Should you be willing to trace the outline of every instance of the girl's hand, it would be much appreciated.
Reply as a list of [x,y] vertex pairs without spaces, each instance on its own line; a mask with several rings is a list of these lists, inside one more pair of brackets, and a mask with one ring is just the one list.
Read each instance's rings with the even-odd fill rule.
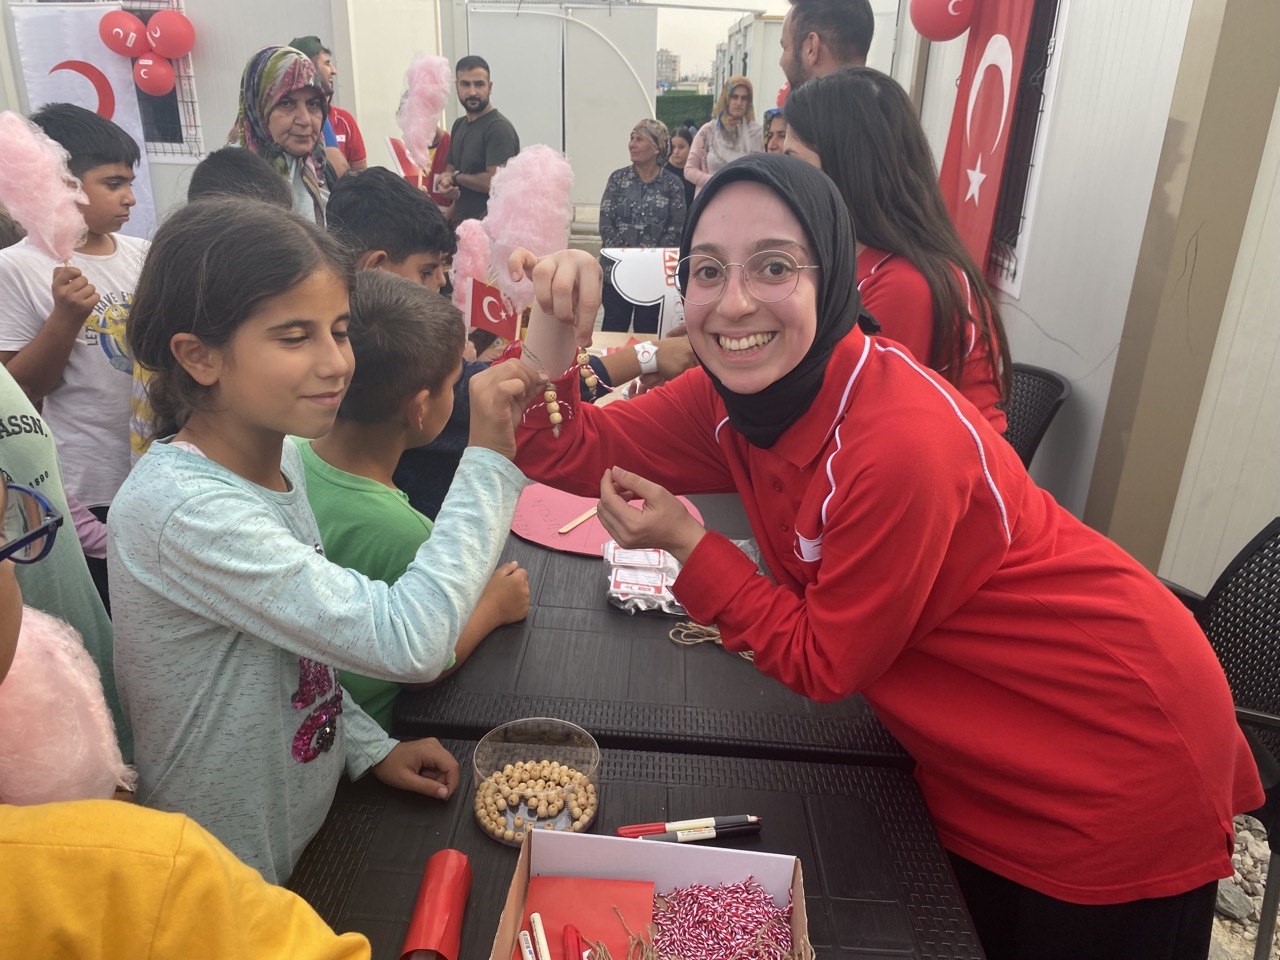
[[524,248],[517,248],[510,257],[508,265],[513,282],[527,277],[533,281],[536,304],[543,313],[574,329],[576,342],[581,348],[590,345],[597,313],[602,301],[602,271],[596,259],[584,251],[566,250],[540,258]]
[[390,786],[418,793],[441,800],[447,800],[459,783],[460,774],[458,762],[436,738],[399,742],[384,759],[372,767],[373,774],[382,782]]
[[470,428],[469,445],[489,448],[514,461],[516,453],[515,429],[526,406],[545,389],[545,381],[543,377],[518,360],[511,360],[488,368],[472,377],[469,384],[470,402]]
[[[603,474],[597,515],[606,531],[624,548],[659,548],[669,551],[682,565],[706,533],[705,529],[675,496],[658,484],[615,466]],[[627,500],[641,498],[645,501],[642,510],[631,507]]]
[[530,591],[527,571],[513,561],[502,565],[496,570],[482,593],[479,603],[489,605],[495,617],[495,627],[516,622],[527,617],[530,605]]

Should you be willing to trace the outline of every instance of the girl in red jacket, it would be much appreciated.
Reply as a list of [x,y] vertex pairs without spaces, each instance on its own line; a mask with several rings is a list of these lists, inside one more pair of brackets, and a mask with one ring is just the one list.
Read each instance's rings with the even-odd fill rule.
[[[1262,791],[1220,667],[1193,619],[1147,571],[1110,541],[1079,523],[1031,481],[1014,451],[968,401],[896,343],[867,336],[857,327],[860,303],[850,270],[854,240],[837,191],[822,173],[786,156],[754,155],[725,167],[695,200],[682,245],[678,280],[685,295],[688,335],[702,366],[634,400],[598,407],[576,403],[575,339],[588,340],[600,298],[600,271],[588,254],[566,252],[539,260],[520,250],[512,261],[538,289],[524,359],[556,372],[557,409],[542,403],[526,411],[517,462],[529,475],[580,494],[599,494],[601,521],[620,544],[668,549],[684,564],[674,592],[695,620],[718,624],[727,650],[753,650],[757,667],[804,695],[829,702],[860,691],[918,762],[916,773],[940,837],[950,854],[987,952],[992,958],[1206,957],[1217,879],[1231,874],[1232,814],[1261,805]],[[670,492],[739,492],[775,585],[730,541],[698,525]],[[629,493],[644,498],[643,510],[626,503]]]
[[786,104],[788,128],[785,152],[823,170],[834,181],[856,225],[858,289],[864,306],[882,325],[884,336],[905,345],[918,360],[939,373],[973,403],[1000,434],[1006,430],[1005,414],[999,405],[1007,398],[1011,369],[1006,336],[986,281],[962,244],[944,206],[930,147],[906,92],[889,76],[870,68],[850,68],[812,80],[792,92]]

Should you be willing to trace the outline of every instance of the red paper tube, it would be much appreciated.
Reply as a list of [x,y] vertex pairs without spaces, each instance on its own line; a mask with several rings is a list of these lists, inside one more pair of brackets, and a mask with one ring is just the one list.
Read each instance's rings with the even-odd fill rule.
[[401,955],[401,960],[408,960],[416,951],[432,953],[444,960],[458,960],[462,923],[472,881],[472,872],[467,856],[458,850],[446,849],[436,853],[428,860]]

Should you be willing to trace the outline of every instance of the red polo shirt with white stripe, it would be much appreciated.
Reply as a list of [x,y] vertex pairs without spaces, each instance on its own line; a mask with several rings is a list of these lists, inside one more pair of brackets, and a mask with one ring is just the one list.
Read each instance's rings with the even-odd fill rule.
[[529,476],[583,495],[597,495],[603,470],[617,464],[679,493],[739,492],[775,586],[725,537],[711,532],[696,546],[674,587],[692,617],[719,626],[727,650],[754,650],[756,667],[816,701],[833,701],[861,691],[918,763],[916,776],[946,848],[1047,896],[1087,905],[1178,894],[1231,873],[1232,814],[1258,807],[1264,799],[1251,755],[1236,724],[1226,680],[1202,632],[1172,595],[1119,547],[1079,522],[1031,481],[1016,454],[969,402],[895,343],[853,332],[837,345],[811,408],[769,450],[752,446],[728,423],[725,406],[700,368],[632,401],[599,407],[578,404],[571,374],[557,384],[565,422],[554,440],[540,404],[527,410],[516,461]]
[[[934,338],[932,296],[924,275],[904,257],[868,247],[857,257],[857,283],[864,307],[882,325],[882,335],[903,345],[924,365],[929,365]],[[994,373],[988,342],[978,336],[973,317],[973,299],[966,276],[957,270],[957,277],[966,295],[968,311],[963,319],[966,345],[958,385],[959,391],[974,404],[998,432],[1002,434],[1007,430],[1006,413],[996,405],[1001,401],[1001,386]],[[941,372],[949,379],[945,367]]]
[[367,160],[367,150],[361,133],[353,115],[344,109],[330,105],[329,119],[333,129],[339,150],[349,163],[354,164]]

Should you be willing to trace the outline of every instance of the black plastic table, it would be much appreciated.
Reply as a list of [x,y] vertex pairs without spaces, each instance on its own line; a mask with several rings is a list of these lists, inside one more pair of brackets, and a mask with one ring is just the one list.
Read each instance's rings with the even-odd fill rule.
[[[810,938],[819,957],[840,960],[983,957],[948,863],[911,774],[893,767],[810,763],[604,749],[600,780],[600,810],[591,831],[610,834],[620,825],[733,812],[761,815],[766,823],[760,835],[722,842],[726,846],[799,856],[803,867]],[[449,741],[465,772],[458,792],[447,804],[383,786],[371,777],[341,787],[325,825],[305,853],[289,884],[339,932],[354,930],[369,936],[377,960],[398,959],[426,860],[436,851],[451,846],[469,855],[474,877],[458,960],[487,958],[519,852],[484,835],[472,817],[471,742]]]
[[[757,671],[751,663],[711,643],[688,647],[673,643],[667,634],[680,619],[655,612],[631,615],[607,604],[603,560],[547,550],[511,535],[502,560],[518,560],[529,572],[532,600],[527,620],[500,628],[483,641],[462,668],[442,683],[421,691],[404,691],[396,704],[395,729],[403,735],[478,738],[501,723],[528,716],[553,716],[582,725],[604,746],[727,755],[910,766],[910,758],[858,695],[834,704],[817,704]],[[694,497],[708,526],[739,540],[751,536],[737,496]]]

